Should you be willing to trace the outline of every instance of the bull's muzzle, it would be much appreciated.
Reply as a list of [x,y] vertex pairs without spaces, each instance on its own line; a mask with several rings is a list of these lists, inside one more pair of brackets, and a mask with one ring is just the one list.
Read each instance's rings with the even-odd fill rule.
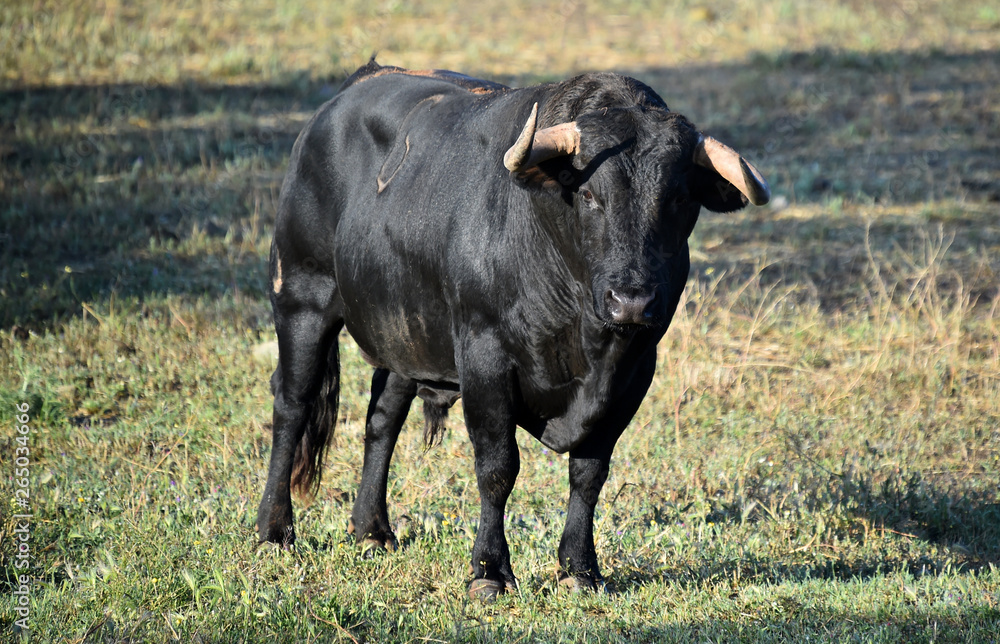
[[605,303],[612,322],[617,325],[640,325],[644,326],[653,324],[656,318],[655,309],[657,296],[655,291],[648,292],[624,289],[620,290],[611,288],[605,292]]

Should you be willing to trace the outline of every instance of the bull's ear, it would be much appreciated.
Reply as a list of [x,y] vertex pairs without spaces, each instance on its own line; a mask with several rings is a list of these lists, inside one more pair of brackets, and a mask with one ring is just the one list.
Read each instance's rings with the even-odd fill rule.
[[694,164],[690,170],[688,176],[688,184],[689,194],[706,208],[714,212],[725,213],[739,210],[747,206],[748,200],[737,187],[715,172]]
[[[722,178],[725,182],[716,186],[717,195],[706,194],[706,199],[718,204],[727,212],[738,208],[724,208],[725,206],[732,203],[727,194],[729,185],[738,190],[745,198],[744,204],[748,202],[758,206],[764,206],[770,199],[770,190],[768,184],[759,171],[736,151],[712,137],[700,135],[692,159],[695,165],[705,169]],[[709,204],[704,205],[714,210]]]
[[512,178],[519,183],[529,189],[559,195],[572,200],[567,194],[578,187],[580,182],[579,170],[575,169],[568,158],[559,158],[546,161],[522,171],[511,173]]

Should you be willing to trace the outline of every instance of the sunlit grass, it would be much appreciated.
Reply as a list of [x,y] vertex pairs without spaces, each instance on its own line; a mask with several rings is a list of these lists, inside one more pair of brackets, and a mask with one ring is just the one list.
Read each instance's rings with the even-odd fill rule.
[[212,3],[14,2],[0,10],[5,84],[47,85],[192,80],[227,83],[269,81],[295,72],[326,79],[354,68],[374,52],[403,66],[453,68],[500,76],[558,77],[584,69],[702,66],[739,60],[751,52],[770,54],[828,48],[863,53],[882,51],[967,51],[994,48],[998,40],[996,11],[988,3],[924,2],[746,2],[730,0],[709,3],[612,1],[598,4],[574,0],[560,3],[480,2],[473,8],[465,2],[346,2],[286,1],[265,5],[238,0],[220,0]]

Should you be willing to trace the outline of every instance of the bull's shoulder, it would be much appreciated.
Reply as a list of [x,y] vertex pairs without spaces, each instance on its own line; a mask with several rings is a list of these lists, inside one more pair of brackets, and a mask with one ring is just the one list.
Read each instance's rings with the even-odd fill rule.
[[373,78],[392,75],[433,79],[447,82],[474,94],[489,94],[503,92],[510,89],[506,86],[496,82],[472,77],[461,73],[445,70],[411,70],[395,66],[380,66],[373,57],[368,63],[357,70],[342,85],[341,90],[364,82]]

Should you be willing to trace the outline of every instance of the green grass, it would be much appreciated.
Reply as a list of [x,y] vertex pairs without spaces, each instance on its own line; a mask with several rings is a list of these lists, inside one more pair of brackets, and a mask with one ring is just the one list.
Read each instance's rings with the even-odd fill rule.
[[[811,2],[571,3],[538,8],[524,3],[281,3],[271,8],[242,2],[194,3],[7,3],[0,14],[0,419],[0,634],[15,641],[15,404],[30,404],[32,634],[21,641],[117,642],[368,641],[735,641],[996,642],[1000,628],[1000,131],[1000,21],[989,3]],[[772,182],[774,205],[733,215],[703,215],[692,241],[693,271],[681,308],[661,347],[657,381],[616,451],[596,522],[597,549],[613,593],[572,597],[557,591],[555,557],[568,489],[564,458],[521,436],[522,471],[508,508],[507,529],[521,591],[488,606],[463,595],[479,503],[459,404],[443,444],[428,451],[420,444],[420,410],[409,419],[390,472],[389,505],[403,548],[365,560],[344,533],[359,475],[370,370],[345,335],[341,421],[317,499],[296,502],[299,541],[293,554],[257,549],[254,522],[269,453],[271,357],[257,349],[273,339],[266,289],[266,263],[278,190],[294,137],[343,76],[376,50],[384,63],[453,68],[522,85],[591,69],[625,70],[650,84],[676,109],[749,156]]]

